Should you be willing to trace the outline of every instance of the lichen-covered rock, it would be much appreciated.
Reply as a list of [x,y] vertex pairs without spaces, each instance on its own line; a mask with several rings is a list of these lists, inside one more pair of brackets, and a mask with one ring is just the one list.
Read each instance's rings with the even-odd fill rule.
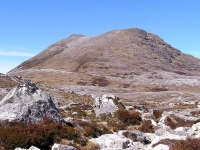
[[25,79],[22,83],[9,92],[0,102],[0,120],[5,120],[21,122],[30,123],[39,123],[43,117],[47,117],[52,119],[55,122],[64,122],[64,121],[61,117],[50,96],[46,93],[37,87],[34,83],[29,80]]
[[121,107],[125,108],[123,104],[120,102],[119,98],[118,98],[111,94],[104,94],[103,96],[99,97],[96,98],[94,102],[94,110],[96,114],[97,117],[101,115],[102,114],[111,114],[113,115],[116,110],[118,110],[119,107]]

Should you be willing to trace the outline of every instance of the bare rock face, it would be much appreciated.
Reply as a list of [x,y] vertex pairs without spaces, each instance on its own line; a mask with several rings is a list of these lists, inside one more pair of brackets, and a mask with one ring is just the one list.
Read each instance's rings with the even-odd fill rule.
[[21,122],[30,123],[39,123],[43,117],[47,117],[53,119],[54,122],[62,122],[64,121],[61,117],[50,96],[37,87],[35,83],[34,83],[29,80],[25,79],[26,80],[23,80],[21,84],[16,87],[12,90],[4,97],[0,103],[0,120],[5,120]]

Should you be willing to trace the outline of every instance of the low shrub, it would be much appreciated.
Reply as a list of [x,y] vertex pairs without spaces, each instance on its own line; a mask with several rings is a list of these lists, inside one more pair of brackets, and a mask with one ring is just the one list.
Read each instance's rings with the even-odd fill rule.
[[43,123],[39,124],[34,124],[16,123],[15,125],[9,126],[2,126],[0,129],[0,145],[6,149],[4,150],[12,150],[16,148],[17,147],[28,148],[33,145],[41,149],[50,149],[50,146],[54,144],[55,142],[59,142],[62,139],[74,140],[74,142],[84,145],[87,143],[82,141],[80,136],[77,131],[73,128],[66,125],[61,124],[57,123],[53,123],[50,121],[45,120]]
[[153,133],[154,131],[154,126],[152,124],[151,120],[144,120],[139,128],[140,131],[147,133]]
[[155,119],[158,119],[162,117],[162,115],[163,111],[157,110],[157,109],[153,111],[153,116],[154,114]]
[[174,115],[172,115],[167,117],[166,117],[165,121],[164,121],[166,125],[172,128],[172,129],[176,129],[178,127],[190,127],[197,122],[199,121],[197,120],[185,120]]
[[141,114],[135,111],[129,112],[131,111],[120,109],[116,111],[115,116],[123,123],[127,125],[139,125],[142,120],[141,116],[139,115]]
[[191,116],[196,116],[194,117],[200,116],[200,111],[193,111],[189,113],[193,115]]
[[130,139],[135,142],[137,141],[137,135],[135,133],[127,131],[126,131],[122,133],[123,137],[124,135],[125,137]]
[[112,117],[111,119],[107,119],[107,125],[110,129],[111,131],[116,132],[119,130],[124,130],[126,126],[124,123],[118,122],[114,119]]
[[98,135],[107,134],[111,133],[108,128],[107,128],[103,125],[91,122],[81,121],[82,120],[77,120],[73,123],[78,127],[79,127],[80,131],[82,128],[82,134],[86,137],[90,137],[94,138],[98,136]]
[[110,83],[107,79],[106,77],[96,76],[97,77],[93,77],[92,80],[92,84],[93,86],[97,86],[104,87],[109,85]]

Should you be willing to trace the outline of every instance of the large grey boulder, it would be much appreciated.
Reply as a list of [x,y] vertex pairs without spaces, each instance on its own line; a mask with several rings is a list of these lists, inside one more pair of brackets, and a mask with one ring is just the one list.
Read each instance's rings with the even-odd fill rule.
[[22,83],[10,91],[0,102],[0,120],[6,120],[19,122],[32,123],[39,123],[43,117],[47,117],[52,119],[55,122],[64,122],[64,121],[61,116],[54,104],[51,98],[48,94],[37,87],[35,83],[31,82],[32,81],[26,79],[22,81]]

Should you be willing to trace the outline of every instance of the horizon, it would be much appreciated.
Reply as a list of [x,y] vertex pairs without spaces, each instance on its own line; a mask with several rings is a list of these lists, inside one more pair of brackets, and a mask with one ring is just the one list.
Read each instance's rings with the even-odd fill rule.
[[58,2],[45,0],[41,1],[37,0],[33,1],[28,1],[22,0],[20,1],[10,0],[8,1],[1,2],[0,9],[1,19],[0,28],[1,32],[0,37],[0,73],[6,73],[23,62],[29,59],[51,45],[73,34],[82,34],[86,36],[95,36],[112,30],[132,28],[138,28],[157,35],[173,47],[184,53],[189,54],[200,59],[200,36],[199,38],[200,30],[199,28],[200,24],[200,19],[198,16],[200,13],[198,6],[200,6],[200,1],[191,2],[178,0],[174,1],[171,0],[165,1],[154,0],[153,2],[142,0],[128,1],[126,0],[122,2],[112,0],[108,1],[103,0],[100,2],[93,2],[86,0],[83,3],[76,0],[72,2],[68,2],[61,0]]

